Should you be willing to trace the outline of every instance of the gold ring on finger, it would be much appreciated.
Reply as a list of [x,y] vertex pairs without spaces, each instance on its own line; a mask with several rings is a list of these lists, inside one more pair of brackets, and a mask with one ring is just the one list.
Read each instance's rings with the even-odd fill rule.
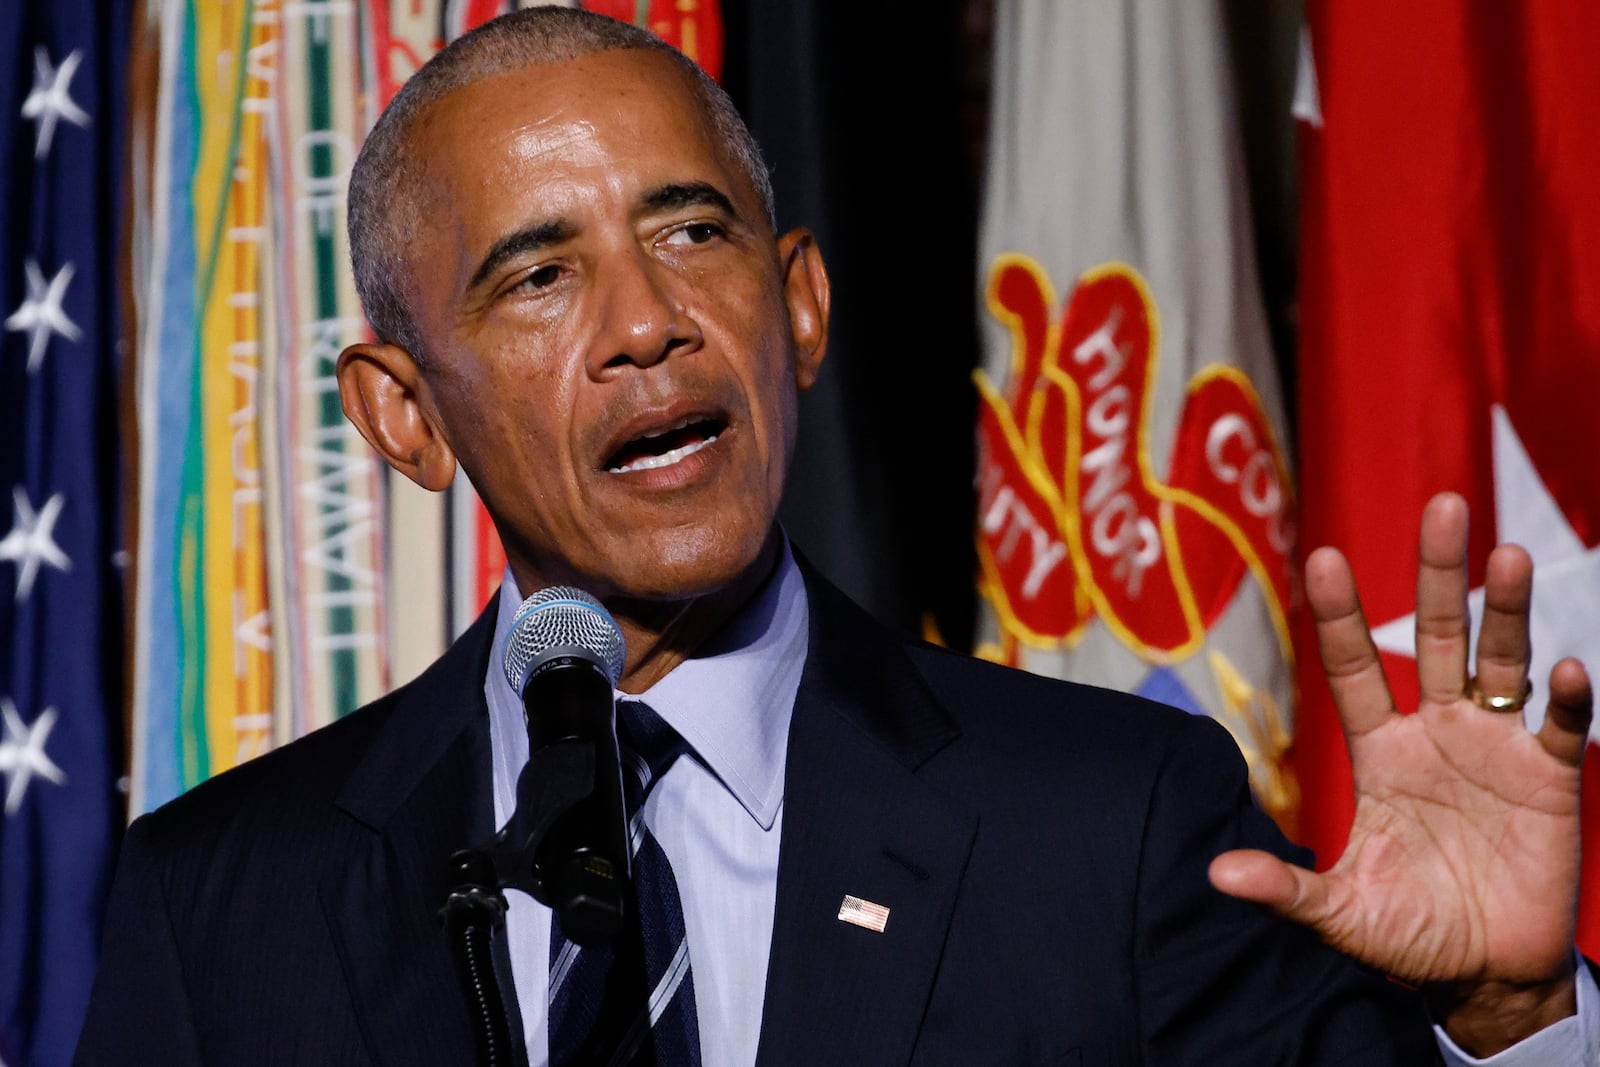
[[1533,690],[1531,679],[1525,677],[1520,695],[1513,697],[1491,696],[1483,692],[1479,684],[1478,679],[1475,675],[1468,678],[1466,688],[1466,695],[1481,708],[1493,712],[1520,712],[1531,697]]

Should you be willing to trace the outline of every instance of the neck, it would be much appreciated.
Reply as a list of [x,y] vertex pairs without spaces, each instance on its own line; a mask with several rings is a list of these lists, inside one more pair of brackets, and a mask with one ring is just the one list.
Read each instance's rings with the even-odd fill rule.
[[605,602],[623,633],[628,651],[627,660],[618,688],[630,695],[644,692],[691,655],[749,602],[774,570],[781,547],[781,534],[774,524],[752,564],[728,585],[701,596],[675,601],[648,601],[611,598]]

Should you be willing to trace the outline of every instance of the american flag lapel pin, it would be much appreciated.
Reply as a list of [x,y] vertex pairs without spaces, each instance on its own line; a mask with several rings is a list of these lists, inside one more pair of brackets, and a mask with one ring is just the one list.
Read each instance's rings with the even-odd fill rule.
[[879,933],[884,933],[891,909],[880,904],[847,894],[843,899],[837,917],[840,921],[848,923]]

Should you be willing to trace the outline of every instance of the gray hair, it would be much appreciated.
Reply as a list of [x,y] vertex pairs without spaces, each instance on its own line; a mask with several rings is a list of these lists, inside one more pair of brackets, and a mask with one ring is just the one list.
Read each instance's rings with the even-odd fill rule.
[[417,119],[429,107],[456,90],[483,79],[525,68],[570,60],[609,50],[640,49],[666,54],[685,73],[723,151],[754,187],[769,224],[776,228],[770,176],[755,141],[727,94],[697,64],[651,33],[624,22],[575,9],[538,6],[501,16],[462,36],[431,58],[395,95],[366,137],[352,171],[348,199],[347,227],[356,288],[367,318],[380,340],[398,345],[423,361],[422,344],[404,292],[408,277],[406,243],[423,221],[415,190],[418,166],[406,143]]

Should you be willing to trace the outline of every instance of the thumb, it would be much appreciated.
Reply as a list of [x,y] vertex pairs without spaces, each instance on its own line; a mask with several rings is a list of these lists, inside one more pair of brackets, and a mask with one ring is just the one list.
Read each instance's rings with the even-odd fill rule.
[[1238,898],[1263,904],[1278,915],[1303,924],[1315,926],[1326,914],[1327,893],[1324,877],[1304,868],[1294,866],[1267,852],[1258,850],[1234,850],[1222,854],[1212,861],[1208,872],[1211,883],[1219,891]]

